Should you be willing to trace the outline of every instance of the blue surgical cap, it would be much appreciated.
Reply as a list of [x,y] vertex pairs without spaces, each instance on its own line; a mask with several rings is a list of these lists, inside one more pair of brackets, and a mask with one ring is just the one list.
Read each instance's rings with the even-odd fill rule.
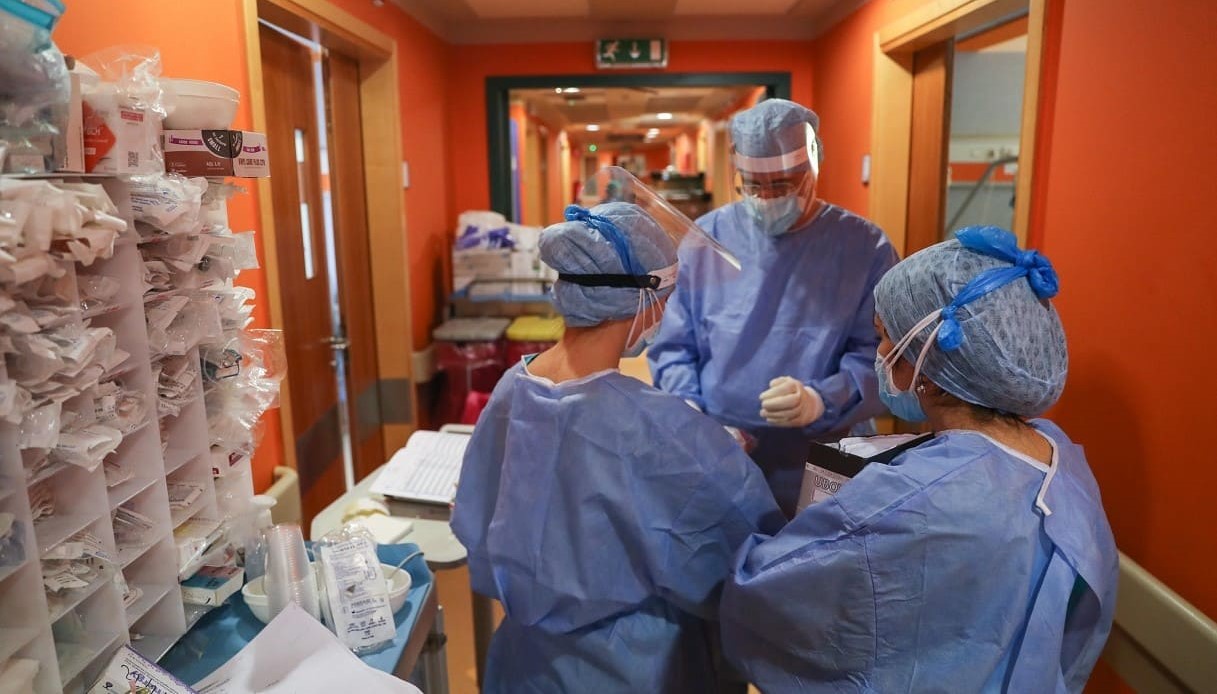
[[[1023,417],[1039,416],[1058,400],[1064,388],[1069,364],[1064,330],[1058,315],[1047,299],[1056,293],[1056,275],[1047,259],[1031,251],[1019,251],[1010,233],[991,227],[974,227],[960,231],[958,238],[929,247],[900,262],[881,279],[874,292],[877,314],[894,343],[931,313],[947,308],[936,343],[931,346],[921,372],[945,391],[969,403]],[[914,339],[902,356],[915,363],[932,329],[932,324]]]
[[[794,102],[782,99],[768,99],[747,110],[740,112],[731,119],[730,126],[733,146],[737,154],[749,157],[774,157],[789,154],[808,146],[806,125],[810,125],[818,143],[819,116],[809,109]],[[800,165],[799,169],[805,170],[808,165]]]
[[[552,225],[543,231],[539,245],[542,261],[561,274],[580,275],[641,275],[671,267],[677,263],[677,250],[672,240],[651,216],[637,205],[623,202],[610,202],[595,206],[585,213],[568,214],[569,221]],[[639,310],[639,289],[615,287],[589,287],[558,280],[553,287],[553,301],[569,327],[589,327],[608,321],[632,318]],[[667,287],[654,292],[660,299],[669,295],[674,287]]]

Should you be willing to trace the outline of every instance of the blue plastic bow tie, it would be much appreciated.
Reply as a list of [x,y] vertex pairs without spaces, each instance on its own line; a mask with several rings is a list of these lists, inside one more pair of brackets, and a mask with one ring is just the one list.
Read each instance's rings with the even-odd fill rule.
[[959,309],[993,291],[1025,276],[1038,299],[1045,300],[1055,297],[1059,291],[1059,279],[1050,261],[1035,250],[1019,250],[1015,236],[1010,232],[994,226],[972,226],[956,231],[956,237],[965,248],[1011,263],[1011,267],[994,268],[984,271],[968,283],[942,311],[942,324],[937,335],[938,345],[945,351],[952,351],[959,348],[964,340],[964,334],[956,316]]
[[599,232],[613,245],[627,273],[637,275],[647,274],[634,261],[627,239],[611,220],[606,217],[593,214],[588,210],[577,205],[572,204],[565,209],[564,216],[567,221],[578,221]]

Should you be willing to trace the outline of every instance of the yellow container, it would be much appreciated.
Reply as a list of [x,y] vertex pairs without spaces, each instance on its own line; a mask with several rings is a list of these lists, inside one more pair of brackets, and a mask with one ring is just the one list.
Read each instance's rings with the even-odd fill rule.
[[519,342],[556,342],[562,337],[564,330],[564,320],[560,317],[522,316],[515,319],[506,330],[506,336],[508,340]]

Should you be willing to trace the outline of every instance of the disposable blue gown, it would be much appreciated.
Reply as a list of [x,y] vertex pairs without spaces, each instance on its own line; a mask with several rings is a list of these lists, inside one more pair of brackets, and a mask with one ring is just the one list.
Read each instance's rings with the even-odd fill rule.
[[902,455],[891,466],[871,464],[832,498],[808,507],[775,538],[752,537],[724,594],[722,613],[723,645],[729,660],[766,692],[895,692],[899,691],[1010,692],[1080,692],[1105,643],[1114,615],[1118,557],[1096,483],[1082,452],[1057,426],[1042,420],[1034,423],[1057,447],[1056,471],[1043,497],[1050,516],[1036,508],[1046,472],[979,434],[950,431]]
[[[682,252],[679,283],[667,306],[661,330],[647,353],[656,386],[700,405],[705,412],[723,424],[747,430],[759,439],[754,455],[783,510],[792,516],[797,498],[809,439],[836,440],[884,410],[878,398],[874,361],[879,338],[874,328],[873,290],[880,277],[898,261],[895,253],[883,232],[871,222],[829,203],[808,226],[771,239],[755,227],[742,203],[734,203],[698,219],[698,225],[734,253],[744,265],[737,275],[705,248],[693,247]],[[804,429],[773,428],[761,417],[759,395],[779,376],[791,376],[818,391],[825,404],[824,416]]]
[[472,589],[501,601],[507,615],[494,636],[488,656],[484,692],[705,692],[717,677],[711,646],[721,587],[732,567],[735,552],[753,532],[776,532],[784,521],[761,475],[733,439],[713,421],[696,413],[680,400],[614,371],[559,385],[531,376],[519,365],[505,374],[477,424],[465,458],[452,520],[453,531],[468,550]]

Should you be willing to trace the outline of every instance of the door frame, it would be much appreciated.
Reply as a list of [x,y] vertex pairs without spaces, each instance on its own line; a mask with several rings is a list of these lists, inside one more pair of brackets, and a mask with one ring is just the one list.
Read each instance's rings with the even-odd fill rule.
[[[359,61],[366,205],[382,424],[385,450],[401,448],[416,427],[416,408],[412,369],[412,310],[403,180],[402,134],[398,119],[380,118],[375,114],[400,113],[399,71],[396,42],[389,36],[324,0],[242,0],[253,129],[265,133],[268,122],[264,92],[259,19],[264,19]],[[284,299],[280,289],[271,182],[263,177],[257,185],[271,326],[282,329]],[[296,437],[291,416],[292,374],[288,373],[282,385],[281,426],[285,465],[297,468]]]
[[1016,199],[1013,230],[1022,245],[1026,245],[1028,237],[1036,147],[1036,130],[1044,41],[1046,0],[934,0],[883,26],[874,36],[873,90],[871,147],[872,161],[870,216],[887,234],[897,249],[903,254],[908,236],[908,218],[913,116],[914,55],[920,50],[942,42],[1023,16],[1028,16],[1028,35],[1016,190],[1020,193]]
[[512,90],[578,86],[591,88],[632,87],[724,87],[753,85],[765,87],[767,98],[791,98],[791,76],[790,72],[678,73],[657,72],[644,74],[584,74],[489,77],[484,81],[487,113],[489,177],[491,209],[511,219],[513,210],[511,187],[509,116],[509,95]]

